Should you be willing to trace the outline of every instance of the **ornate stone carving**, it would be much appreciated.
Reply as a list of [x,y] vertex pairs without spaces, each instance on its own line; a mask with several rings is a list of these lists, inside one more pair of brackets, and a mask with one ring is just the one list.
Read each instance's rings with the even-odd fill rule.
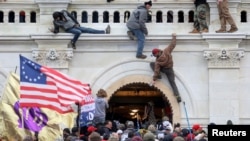
[[215,49],[205,50],[204,52],[204,56],[208,61],[208,67],[211,68],[239,68],[239,65],[240,59],[244,57],[244,49],[234,48],[232,49]]
[[73,50],[71,49],[53,49],[55,48],[49,49],[40,49],[34,48],[36,49],[32,49],[32,56],[39,64],[47,66],[53,68],[68,68],[68,64],[69,62],[73,57]]
[[49,50],[46,55],[47,58],[51,60],[55,60],[58,59],[59,55],[55,49],[49,49]]

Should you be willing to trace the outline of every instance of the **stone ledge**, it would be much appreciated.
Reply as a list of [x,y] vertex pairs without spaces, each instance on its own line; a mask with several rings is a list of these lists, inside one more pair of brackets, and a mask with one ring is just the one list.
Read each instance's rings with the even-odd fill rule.
[[[9,40],[7,41],[24,40],[68,40],[73,38],[73,35],[70,33],[60,33],[56,34],[50,33],[45,33],[44,34],[40,34],[20,35],[10,35],[12,34],[6,35],[0,35],[0,41],[4,41]],[[223,39],[227,40],[236,39],[250,39],[250,34],[236,33],[206,33],[202,34],[177,34],[177,39],[185,39],[183,40],[192,39],[196,40],[205,39]],[[129,40],[129,39],[127,35],[123,35],[103,34],[84,34],[84,33],[80,36],[79,40],[86,40],[90,41],[95,40],[93,41],[114,40]],[[171,39],[173,35],[169,34],[152,34],[147,36],[146,35],[146,40],[160,40]]]
[[248,34],[239,33],[235,32],[237,33],[204,33],[203,36],[204,39],[222,39],[226,40],[237,39],[244,39],[246,38]]
[[[129,40],[128,36],[126,35],[122,35],[104,34],[84,34],[84,33],[79,37],[79,41],[84,40],[90,41],[95,40],[93,41],[113,40],[117,41],[118,40]],[[54,34],[51,33],[47,34],[35,34],[31,35],[31,39],[38,40],[44,40],[42,39],[51,40],[57,40],[72,39],[73,35],[70,33],[62,33]],[[146,40],[160,40],[171,39],[172,37],[172,35],[170,34],[166,34],[162,35],[158,34],[152,34],[147,36],[146,35]],[[178,37],[176,38],[181,39],[202,39],[202,36],[199,34],[180,34],[176,36]]]

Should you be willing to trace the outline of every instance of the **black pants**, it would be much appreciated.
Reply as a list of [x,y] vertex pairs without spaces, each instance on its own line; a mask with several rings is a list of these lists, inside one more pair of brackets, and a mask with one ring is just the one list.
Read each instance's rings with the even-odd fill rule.
[[[175,96],[179,96],[179,92],[175,82],[175,76],[173,68],[161,68],[160,71],[164,73],[166,74],[164,75],[166,75],[173,90],[173,92]],[[150,66],[153,71],[154,71],[155,63],[156,62],[150,62]]]

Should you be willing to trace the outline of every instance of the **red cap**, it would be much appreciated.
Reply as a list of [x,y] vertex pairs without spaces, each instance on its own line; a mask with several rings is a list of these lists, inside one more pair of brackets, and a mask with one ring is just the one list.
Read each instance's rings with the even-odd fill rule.
[[93,126],[89,126],[87,129],[88,132],[90,133],[97,130],[98,129]]
[[194,124],[192,128],[195,132],[196,131],[200,129],[202,129],[202,127],[198,124]]
[[157,54],[160,50],[161,49],[155,48],[152,50],[152,54],[154,55]]

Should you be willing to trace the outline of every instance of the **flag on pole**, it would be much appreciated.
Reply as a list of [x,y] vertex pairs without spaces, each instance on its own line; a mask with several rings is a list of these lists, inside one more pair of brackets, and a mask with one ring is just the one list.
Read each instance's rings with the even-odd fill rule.
[[80,102],[88,98],[89,95],[91,95],[91,89],[89,84],[84,84],[77,80],[71,78],[55,70],[38,64],[20,55],[20,107],[41,107],[51,109],[56,111],[60,113],[65,113],[74,111],[70,105],[76,102]]
[[3,94],[0,100],[0,135],[7,137],[11,141],[17,140],[20,141],[27,135],[34,135],[35,132],[39,133],[39,140],[44,141],[54,141],[62,137],[62,129],[67,127],[68,128],[72,128],[74,125],[74,120],[76,116],[76,113],[72,112],[71,113],[61,114],[52,110],[46,108],[28,107],[21,108],[19,104],[20,96],[20,83],[19,76],[14,73],[10,73],[7,79],[7,82],[3,90]]

